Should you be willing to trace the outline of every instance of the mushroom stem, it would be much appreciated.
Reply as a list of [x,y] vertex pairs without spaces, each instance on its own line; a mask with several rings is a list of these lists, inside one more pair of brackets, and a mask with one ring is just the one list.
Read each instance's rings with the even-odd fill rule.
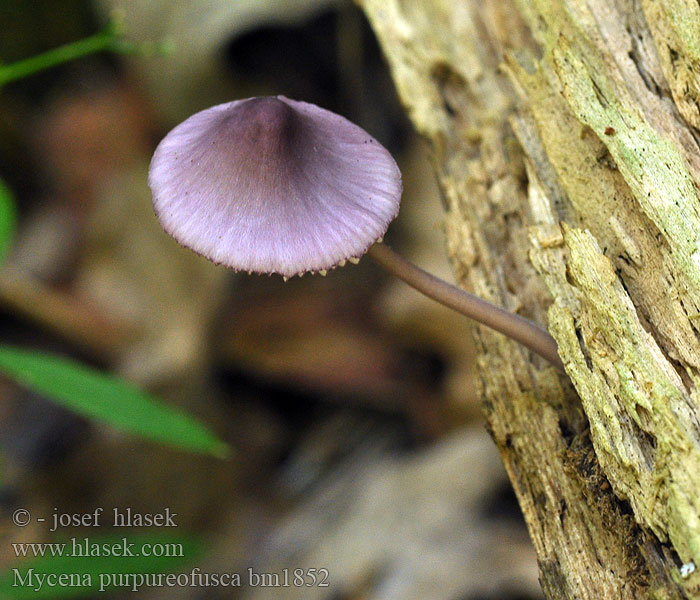
[[547,331],[535,323],[454,286],[430,274],[407,260],[383,243],[376,243],[369,249],[368,254],[387,271],[396,276],[418,291],[444,305],[517,341],[541,356],[560,369],[564,370],[563,364],[557,352],[556,342]]

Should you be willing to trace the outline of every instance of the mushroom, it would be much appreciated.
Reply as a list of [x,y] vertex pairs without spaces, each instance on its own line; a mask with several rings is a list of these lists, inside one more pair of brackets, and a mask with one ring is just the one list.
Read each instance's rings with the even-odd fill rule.
[[563,368],[554,339],[539,325],[442,281],[410,263],[381,242],[390,222],[397,216],[402,190],[400,171],[390,153],[365,131],[337,114],[308,103],[279,96],[250,98],[218,105],[191,116],[167,134],[156,149],[150,166],[149,179],[156,214],[163,228],[181,244],[217,263],[252,273],[277,273],[286,278],[310,272],[324,273],[368,253],[380,265],[426,295],[518,341],[558,367]]

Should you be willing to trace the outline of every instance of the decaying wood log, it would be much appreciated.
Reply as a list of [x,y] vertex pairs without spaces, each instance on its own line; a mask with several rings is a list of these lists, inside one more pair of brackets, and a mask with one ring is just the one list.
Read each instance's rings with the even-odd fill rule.
[[498,334],[476,327],[481,388],[487,421],[520,501],[539,558],[541,583],[548,598],[700,598],[700,509],[700,335],[700,135],[700,7],[690,0],[360,0],[385,52],[401,98],[416,128],[429,140],[446,206],[445,231],[454,269],[464,288],[547,325],[557,341],[568,379]]

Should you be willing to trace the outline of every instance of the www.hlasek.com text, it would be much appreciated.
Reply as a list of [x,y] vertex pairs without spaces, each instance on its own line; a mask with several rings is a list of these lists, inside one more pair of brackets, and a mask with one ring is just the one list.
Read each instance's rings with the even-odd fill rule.
[[11,544],[16,557],[41,557],[45,556],[62,557],[184,557],[184,551],[183,544],[174,542],[164,543],[141,543],[129,542],[127,538],[105,542],[95,542],[87,538],[72,538],[67,542],[15,542]]

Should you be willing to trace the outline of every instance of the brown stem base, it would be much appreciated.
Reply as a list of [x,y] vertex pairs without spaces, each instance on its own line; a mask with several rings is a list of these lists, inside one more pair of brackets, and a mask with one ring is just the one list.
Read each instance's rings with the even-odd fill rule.
[[404,258],[383,243],[377,243],[369,249],[367,254],[386,270],[417,290],[440,303],[501,333],[520,343],[541,356],[560,369],[564,370],[563,364],[557,352],[557,345],[549,333],[537,324],[516,314],[511,313],[487,301],[454,286],[426,272]]

